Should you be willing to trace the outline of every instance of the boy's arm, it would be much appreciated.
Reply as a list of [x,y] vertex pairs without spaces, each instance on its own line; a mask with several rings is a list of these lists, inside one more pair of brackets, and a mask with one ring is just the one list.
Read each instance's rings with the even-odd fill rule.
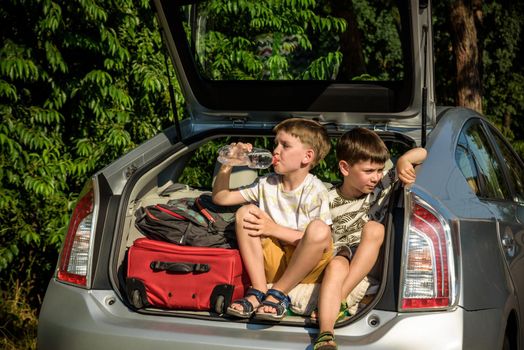
[[283,226],[277,223],[265,212],[259,208],[254,206],[249,212],[251,215],[244,218],[243,226],[247,231],[250,236],[270,237],[292,245],[296,246],[302,237],[304,232]]
[[410,184],[415,182],[416,176],[414,166],[421,164],[425,160],[427,155],[427,151],[424,148],[419,147],[406,151],[397,161],[396,168],[399,179],[405,184]]
[[230,178],[232,170],[232,167],[227,165],[222,165],[219,170],[215,179],[212,191],[212,198],[214,203],[220,205],[234,205],[241,204],[246,202],[245,198],[242,196],[239,190],[230,190],[229,187]]
[[[332,224],[331,214],[329,207],[329,200],[328,191],[323,187],[324,190],[319,192],[315,190],[314,192],[309,194],[306,198],[307,205],[304,211],[307,212],[307,221],[310,222],[315,219],[319,219],[328,225]],[[260,216],[267,216],[267,225],[264,231],[268,233],[265,236],[272,237],[288,244],[296,246],[300,241],[304,235],[303,231],[292,229],[275,223],[266,213],[262,212]],[[320,186],[324,186],[322,183]]]

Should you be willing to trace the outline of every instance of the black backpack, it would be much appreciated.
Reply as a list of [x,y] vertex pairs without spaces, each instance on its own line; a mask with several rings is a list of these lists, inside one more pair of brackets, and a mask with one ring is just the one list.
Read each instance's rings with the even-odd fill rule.
[[210,194],[203,194],[196,198],[187,197],[171,200],[166,204],[157,204],[138,208],[135,214],[136,219],[135,225],[140,232],[150,239],[165,241],[182,245],[205,247],[236,248],[235,227],[235,213],[239,206],[220,206],[213,204]]

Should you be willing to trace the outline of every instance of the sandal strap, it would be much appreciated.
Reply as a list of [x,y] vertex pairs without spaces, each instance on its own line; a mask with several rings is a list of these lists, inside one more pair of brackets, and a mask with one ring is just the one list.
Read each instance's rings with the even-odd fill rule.
[[[268,289],[267,294],[266,292],[266,298],[262,303],[262,305],[273,307],[277,311],[276,314],[279,317],[285,313],[290,303],[290,299],[287,295],[280,291],[275,289]],[[277,301],[278,302],[267,301],[267,297],[270,296],[274,297]]]
[[281,315],[285,313],[287,308],[281,303],[277,303],[265,300],[261,303],[263,304],[261,305],[268,306],[275,308],[277,312],[276,313],[275,315]]
[[245,294],[245,296],[251,296],[249,295],[255,296],[255,297],[259,303],[263,303],[262,302],[265,298],[266,295],[261,291],[252,287],[250,287]]
[[[314,343],[313,350],[328,349],[337,349],[337,346],[335,342],[335,337],[333,333],[329,331],[325,331],[325,332],[320,333],[317,337]],[[332,345],[325,344],[330,342],[331,342],[335,343]]]
[[248,299],[244,298],[240,299],[238,299],[233,301],[232,304],[238,304],[242,306],[242,312],[246,313],[250,313],[254,310],[254,306],[253,305]]
[[324,342],[334,341],[335,339],[335,337],[333,333],[329,331],[327,331],[320,333],[317,337],[315,343]]
[[[289,296],[280,291],[276,289],[268,289],[268,290],[265,297],[270,296],[274,297],[278,301],[278,305],[280,305],[285,309],[287,309],[291,301],[290,300]],[[267,303],[277,304],[277,303],[269,302]]]

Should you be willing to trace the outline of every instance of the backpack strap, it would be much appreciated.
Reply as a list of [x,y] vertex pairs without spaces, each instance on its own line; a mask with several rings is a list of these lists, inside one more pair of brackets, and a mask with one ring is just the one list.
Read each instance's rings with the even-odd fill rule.
[[[179,220],[186,220],[186,217],[169,209],[157,204],[157,205],[154,206],[159,210],[165,213],[174,217]],[[150,215],[149,213],[148,215]]]
[[215,223],[216,221],[215,219],[210,213],[203,205],[201,201],[201,199],[200,197],[195,199],[195,203],[201,214],[211,223]]
[[203,227],[207,227],[209,224],[208,218],[198,211],[196,207],[194,198],[186,197],[174,199],[168,201],[166,205],[161,204],[157,204],[157,206],[161,206],[168,209],[170,212],[175,213],[182,217],[184,221],[187,220],[192,222]]

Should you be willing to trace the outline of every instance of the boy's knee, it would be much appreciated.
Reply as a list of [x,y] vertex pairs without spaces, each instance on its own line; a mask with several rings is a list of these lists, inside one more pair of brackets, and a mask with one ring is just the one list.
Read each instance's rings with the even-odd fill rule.
[[235,214],[236,222],[241,222],[249,213],[251,209],[251,208],[256,207],[254,204],[247,204],[245,205],[244,205],[237,210]]
[[362,231],[362,239],[370,240],[374,241],[378,243],[382,243],[384,239],[385,232],[385,228],[384,225],[378,222],[374,221],[368,221],[365,225]]
[[349,265],[347,259],[338,257],[336,257],[330,261],[326,268],[326,272],[327,274],[332,273],[336,273],[337,275],[341,273],[346,271]]
[[239,239],[242,237],[249,237],[248,233],[247,232],[244,228],[244,219],[250,215],[250,211],[253,207],[257,207],[255,205],[251,204],[246,204],[238,209],[235,214],[235,229],[237,238]]
[[331,244],[331,231],[330,227],[326,223],[321,220],[316,219],[311,222],[307,227],[303,236],[308,238],[307,239],[316,242],[314,243],[319,243],[323,242]]
[[319,219],[315,219],[310,222],[306,228],[306,231],[319,232],[322,234],[330,234],[330,226],[328,225],[323,221]]

